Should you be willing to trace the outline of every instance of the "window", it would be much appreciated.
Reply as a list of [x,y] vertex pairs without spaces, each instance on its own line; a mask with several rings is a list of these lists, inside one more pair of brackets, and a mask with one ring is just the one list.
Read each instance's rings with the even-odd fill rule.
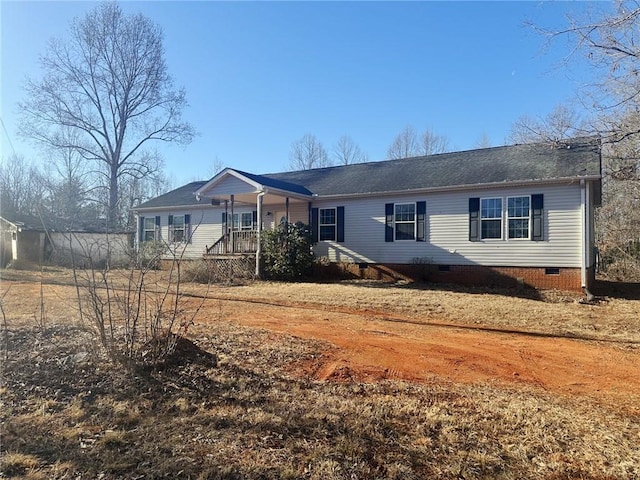
[[190,234],[190,214],[185,214],[183,215],[168,215],[169,235],[169,241],[177,243],[182,242],[191,243]]
[[253,227],[253,214],[250,212],[246,212],[241,214],[241,229],[244,230],[251,230]]
[[343,206],[328,208],[311,208],[310,211],[311,238],[312,242],[325,241],[335,241],[339,243],[345,242],[345,207]]
[[328,208],[326,209],[319,209],[319,241],[336,241],[336,228],[337,224],[336,219],[336,208]]
[[185,215],[179,215],[173,216],[172,225],[171,232],[172,230],[172,238],[171,236],[173,242],[183,242],[185,239]]
[[395,204],[394,211],[394,217],[395,239],[398,240],[415,240],[416,211],[416,207],[415,203],[408,203],[404,204]]
[[[469,241],[480,241],[484,239],[521,239],[539,242],[545,240],[545,227],[544,194],[532,194],[519,196],[506,197],[506,209],[503,209],[503,198],[485,198],[473,197],[469,198]],[[503,234],[503,219],[506,220],[506,235]]]
[[155,217],[144,217],[143,236],[143,241],[146,242],[155,240],[155,234],[156,228]]
[[530,221],[530,196],[523,196],[521,197],[507,197],[507,204],[508,228],[508,239],[529,239]]
[[480,210],[481,208],[481,239],[502,239],[502,198],[485,198],[481,200]]

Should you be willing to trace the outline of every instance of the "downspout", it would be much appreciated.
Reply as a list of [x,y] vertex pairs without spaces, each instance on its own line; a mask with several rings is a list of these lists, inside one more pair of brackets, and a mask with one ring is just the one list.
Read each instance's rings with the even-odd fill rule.
[[586,203],[587,199],[586,185],[584,179],[580,180],[581,204],[581,223],[582,227],[581,236],[581,287],[586,290],[587,282],[587,264],[588,260],[587,255],[588,255],[587,248],[588,243],[589,228],[587,214],[587,207]]
[[256,261],[255,266],[255,277],[258,278],[260,277],[261,244],[262,218],[262,210],[263,198],[266,194],[268,190],[264,190],[257,195],[257,218],[258,222],[257,231]]

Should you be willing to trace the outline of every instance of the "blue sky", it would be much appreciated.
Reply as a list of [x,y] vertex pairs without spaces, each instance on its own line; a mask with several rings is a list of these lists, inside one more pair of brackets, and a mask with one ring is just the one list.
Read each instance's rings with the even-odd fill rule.
[[[257,173],[287,170],[291,143],[311,132],[330,150],[341,135],[350,135],[371,160],[382,160],[395,135],[407,125],[447,136],[452,150],[473,149],[485,134],[493,146],[506,143],[513,122],[522,115],[545,116],[556,104],[572,100],[581,84],[590,80],[586,65],[574,61],[569,69],[562,61],[569,51],[563,39],[545,51],[544,39],[524,24],[529,22],[548,27],[565,25],[566,14],[581,14],[599,4],[579,2],[122,2],[126,12],[141,12],[163,27],[167,63],[176,85],[185,87],[190,105],[184,115],[200,133],[188,147],[161,147],[166,172],[176,185],[208,176],[216,157],[225,165]],[[0,132],[3,158],[14,150],[33,160],[44,158],[17,134],[17,103],[23,94],[21,84],[25,75],[38,76],[38,56],[44,52],[48,38],[65,35],[70,21],[97,5],[91,2],[16,2],[2,0],[0,5],[1,27],[1,115],[7,132]]]

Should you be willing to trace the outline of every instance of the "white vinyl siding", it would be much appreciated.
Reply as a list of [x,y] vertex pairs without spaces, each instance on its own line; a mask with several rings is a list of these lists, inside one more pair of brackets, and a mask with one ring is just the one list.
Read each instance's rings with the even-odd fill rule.
[[[188,210],[182,210],[174,208],[166,211],[140,212],[140,216],[148,218],[155,224],[155,216],[159,215],[161,219],[161,226],[160,230],[161,238],[167,239],[169,232],[168,215],[178,216],[190,214],[190,223],[191,243],[186,244],[180,243],[172,248],[185,259],[195,259],[202,258],[205,248],[216,242],[223,235],[222,214],[225,210],[223,206],[211,206],[211,207]],[[306,202],[301,203],[291,202],[289,210],[290,221],[294,223],[300,221],[306,224],[309,222],[308,206]],[[262,213],[263,228],[272,228],[275,215],[280,210],[285,211],[284,197],[281,204],[271,205],[264,205]],[[237,205],[234,209],[234,214],[238,214],[238,225],[240,226],[243,218],[253,220],[253,211],[257,210],[255,206]],[[227,211],[231,216],[230,207]],[[268,211],[272,215],[267,215]]]
[[[553,267],[580,267],[580,248],[581,223],[580,212],[580,187],[576,184],[511,188],[432,193],[420,196],[372,197],[339,201],[345,208],[345,223],[348,232],[353,232],[344,244],[337,246],[320,243],[313,247],[316,256],[326,256],[332,261],[343,261],[377,263],[399,263],[410,264],[417,258],[427,259],[433,263],[451,265],[522,266]],[[469,242],[469,197],[502,198],[528,196],[533,194],[544,194],[544,240],[539,242],[515,240]],[[385,242],[385,203],[408,203],[426,199],[427,238],[425,242]],[[316,201],[313,207],[326,208],[322,201]]]
[[211,189],[206,194],[219,196],[232,195],[238,195],[244,193],[248,193],[255,192],[255,187],[231,175],[224,178]]
[[[558,267],[580,267],[582,224],[580,204],[580,185],[575,184],[555,185],[433,193],[417,195],[404,195],[327,200],[315,199],[312,207],[322,209],[334,209],[340,206],[345,206],[345,242],[322,241],[314,245],[314,254],[335,261],[363,263],[386,263],[411,264],[417,259],[425,259],[435,264],[459,265]],[[168,238],[168,215],[191,215],[192,242],[185,246],[184,258],[201,258],[206,246],[212,245],[222,234],[221,220],[224,207],[198,208],[200,209],[145,212],[139,214],[155,222],[155,215],[161,215],[161,238]],[[403,204],[415,204],[420,201],[426,201],[427,235],[424,242],[410,241],[385,242],[385,207],[386,203]],[[508,198],[529,197],[534,194],[544,194],[544,238],[540,241],[508,238]],[[469,199],[473,198],[503,198],[503,240],[469,242]],[[285,211],[284,198],[281,203],[263,205],[262,220],[265,229],[272,228],[278,215]],[[309,223],[308,202],[290,202],[289,221]],[[256,206],[235,207],[234,214],[251,213]],[[531,217],[531,201],[528,216]],[[529,238],[532,233],[529,225]]]

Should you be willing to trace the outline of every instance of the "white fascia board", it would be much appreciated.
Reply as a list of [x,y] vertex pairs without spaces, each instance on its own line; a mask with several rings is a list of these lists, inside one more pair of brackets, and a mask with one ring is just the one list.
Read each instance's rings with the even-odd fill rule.
[[284,197],[294,198],[302,200],[309,200],[316,197],[309,195],[307,195],[293,192],[286,190],[271,187],[267,187],[262,190],[266,193],[271,194],[280,195]]
[[212,179],[193,193],[197,196],[204,196],[204,192],[205,192],[223,180],[226,176],[230,175],[252,186],[256,189],[256,193],[263,190],[263,185],[248,178],[236,171],[230,168],[227,168],[212,178]]
[[130,210],[135,213],[142,212],[168,211],[175,210],[195,210],[208,208],[215,207],[219,205],[213,205],[209,202],[205,202],[201,204],[179,205],[174,205],[150,207],[134,208]]

